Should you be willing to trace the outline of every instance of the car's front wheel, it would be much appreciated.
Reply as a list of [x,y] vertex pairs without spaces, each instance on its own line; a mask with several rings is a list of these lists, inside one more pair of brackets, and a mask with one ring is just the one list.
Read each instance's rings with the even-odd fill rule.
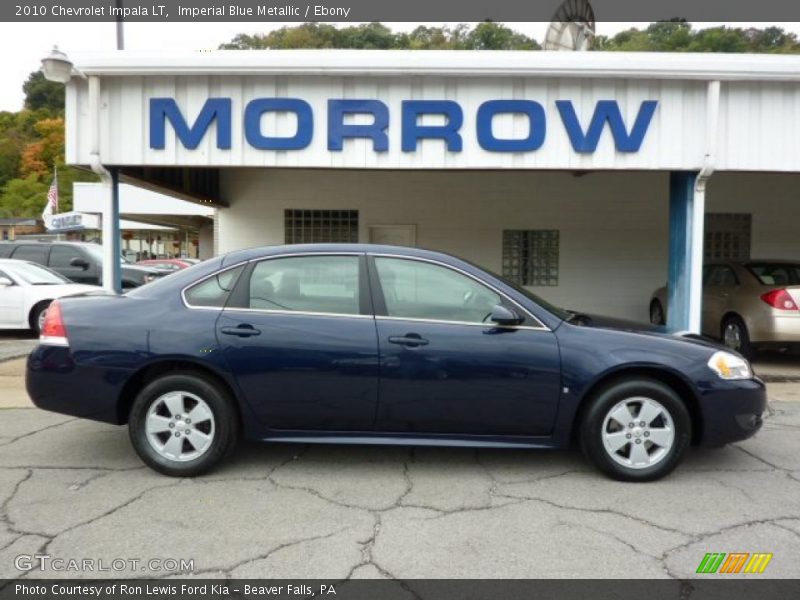
[[40,335],[44,322],[47,310],[51,302],[49,299],[45,301],[42,301],[35,305],[31,311],[29,317],[29,324],[30,328],[36,335]]
[[129,415],[129,433],[134,448],[141,459],[153,469],[170,476],[187,477],[203,474],[218,464],[234,447],[239,434],[239,421],[233,401],[217,384],[205,377],[193,373],[177,372],[156,379],[143,388],[135,399]]
[[650,481],[658,479],[670,473],[680,461],[691,439],[691,420],[686,406],[673,389],[658,381],[645,378],[634,378],[620,381],[602,390],[594,397],[583,415],[580,427],[580,441],[583,452],[598,468],[614,479],[625,481]]

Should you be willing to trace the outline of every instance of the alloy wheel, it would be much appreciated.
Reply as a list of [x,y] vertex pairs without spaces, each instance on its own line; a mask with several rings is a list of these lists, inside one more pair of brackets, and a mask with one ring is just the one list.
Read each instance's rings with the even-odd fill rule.
[[668,455],[674,444],[675,436],[675,428],[670,414],[662,404],[651,398],[643,397],[632,397],[619,402],[610,409],[603,422],[602,433],[603,446],[612,460],[625,467],[633,469],[643,469],[651,467],[659,463]]
[[738,351],[741,349],[742,341],[742,333],[739,325],[735,322],[732,321],[725,324],[723,335],[723,339],[724,345],[734,350]]
[[215,433],[215,422],[213,414],[207,403],[197,395],[186,391],[173,391],[157,397],[151,404],[147,412],[145,427],[147,439],[153,449],[162,457],[172,461],[183,462],[193,460],[201,456],[211,447]]

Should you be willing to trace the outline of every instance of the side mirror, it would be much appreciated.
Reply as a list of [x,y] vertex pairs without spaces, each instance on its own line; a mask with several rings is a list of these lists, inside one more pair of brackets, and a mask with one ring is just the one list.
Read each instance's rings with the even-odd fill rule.
[[7,287],[12,286],[14,285],[13,281],[10,278],[3,276],[1,277],[0,278],[0,286],[3,287]]
[[511,309],[508,308],[502,305],[496,305],[492,310],[490,317],[491,321],[499,325],[507,326],[520,325],[525,319]]
[[84,270],[87,270],[90,264],[84,259],[80,257],[75,257],[70,260],[70,266],[80,268]]

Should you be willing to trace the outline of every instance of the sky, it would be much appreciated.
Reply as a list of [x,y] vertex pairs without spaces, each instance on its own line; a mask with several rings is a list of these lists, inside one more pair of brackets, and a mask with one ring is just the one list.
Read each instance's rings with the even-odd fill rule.
[[[56,45],[68,55],[72,52],[114,51],[116,47],[116,23],[5,23],[0,23],[0,82],[0,111],[16,111],[23,107],[22,85],[32,71],[39,68],[41,59]],[[262,33],[285,25],[292,26],[300,23],[230,23],[226,22],[206,23],[125,23],[125,48],[129,50],[148,51],[183,51],[212,50],[240,33]],[[507,23],[510,27],[542,42],[548,25],[545,21],[525,23]],[[763,27],[775,25],[800,35],[800,23],[693,23],[696,28],[721,25],[741,27]],[[597,35],[611,35],[631,27],[645,27],[647,23],[625,23],[599,22],[597,26]],[[410,31],[419,25],[438,26],[454,26],[458,23],[386,23],[394,31]]]

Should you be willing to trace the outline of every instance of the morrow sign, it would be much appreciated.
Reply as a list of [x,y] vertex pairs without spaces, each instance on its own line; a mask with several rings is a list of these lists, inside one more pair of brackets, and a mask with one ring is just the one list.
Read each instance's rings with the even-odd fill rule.
[[[477,109],[473,121],[478,145],[488,152],[509,153],[535,152],[545,143],[548,127],[548,116],[544,106],[536,100],[499,99],[484,101]],[[311,104],[300,98],[274,97],[253,99],[246,104],[241,118],[246,142],[253,148],[268,151],[296,151],[309,147],[315,132],[315,115]],[[575,153],[593,154],[604,132],[612,135],[617,152],[634,153],[639,151],[658,104],[657,100],[641,101],[636,117],[631,124],[626,123],[617,100],[597,100],[589,122],[582,123],[571,100],[555,100],[555,106],[560,124],[564,129]],[[149,100],[149,147],[158,150],[166,148],[167,124],[171,126],[179,143],[188,149],[196,149],[207,134],[212,124],[216,124],[216,148],[227,151],[232,145],[233,102],[229,97],[208,97],[192,124],[188,121],[175,99],[170,97],[154,97]],[[400,113],[401,149],[407,153],[416,152],[420,140],[433,139],[442,141],[449,152],[461,152],[463,148],[464,109],[455,100],[402,100]],[[386,103],[373,99],[328,99],[327,104],[327,149],[332,152],[341,152],[347,139],[371,139],[373,152],[387,152],[389,148],[390,111]],[[522,115],[529,123],[528,136],[521,138],[498,138],[492,127],[495,117],[507,114]],[[290,136],[269,135],[262,130],[262,117],[269,113],[294,113],[297,124],[296,131]],[[444,117],[442,124],[433,125],[420,123],[427,114]],[[363,115],[372,121],[368,124],[356,124],[351,122],[354,115]]]

